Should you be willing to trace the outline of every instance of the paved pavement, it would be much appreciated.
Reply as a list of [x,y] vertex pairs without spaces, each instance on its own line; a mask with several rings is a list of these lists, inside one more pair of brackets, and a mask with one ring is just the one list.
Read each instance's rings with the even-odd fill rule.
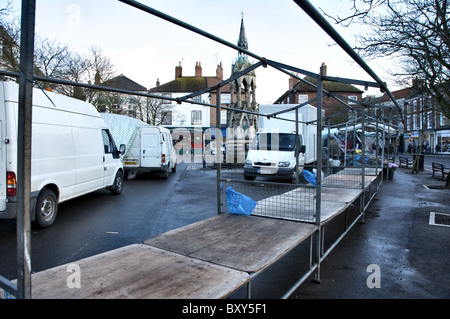
[[397,168],[393,181],[387,181],[383,183],[376,200],[368,208],[363,225],[358,223],[328,256],[321,265],[321,283],[315,283],[308,279],[292,294],[291,298],[368,298],[372,299],[421,298],[450,298],[450,227],[431,225],[429,223],[431,212],[450,214],[450,189],[438,189],[446,183],[436,178],[431,178],[431,172],[426,169],[418,174],[411,174],[411,169]]

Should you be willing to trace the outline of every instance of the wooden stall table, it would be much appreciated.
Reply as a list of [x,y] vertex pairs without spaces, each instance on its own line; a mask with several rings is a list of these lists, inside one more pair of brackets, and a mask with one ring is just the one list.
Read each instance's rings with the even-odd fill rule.
[[[348,167],[344,169],[336,173],[336,174],[355,175],[362,175],[362,168],[360,167]],[[382,168],[366,167],[365,169],[364,167],[365,176],[373,175],[375,176],[379,174],[380,174]]]
[[[362,177],[355,174],[341,174],[337,173],[337,174],[330,175],[324,178],[323,183],[322,183],[324,187],[336,188],[355,189],[361,189]],[[364,182],[365,188],[368,188],[372,182],[376,180],[377,176],[375,175],[365,175]]]
[[74,263],[80,267],[80,288],[68,288],[67,281],[71,273],[68,269],[69,264],[36,273],[32,275],[33,298],[42,299],[100,299],[104,298],[113,299],[131,298],[136,299],[147,299],[151,298],[164,299],[201,299],[210,298],[215,299],[224,298],[249,281],[249,274],[220,266],[141,244],[128,246],[80,260]]
[[249,273],[255,273],[266,268],[310,236],[317,229],[314,225],[290,221],[252,216],[223,214],[174,230],[167,232],[145,241],[145,244],[189,257]]
[[327,187],[323,187],[321,192],[322,200],[337,202],[350,203],[354,201],[362,194],[362,190],[360,189],[353,189],[339,188]]

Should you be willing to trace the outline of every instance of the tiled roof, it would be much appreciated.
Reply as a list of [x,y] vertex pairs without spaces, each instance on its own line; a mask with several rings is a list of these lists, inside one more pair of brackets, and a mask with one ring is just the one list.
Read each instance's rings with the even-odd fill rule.
[[[150,92],[155,93],[169,92],[172,93],[190,93],[198,91],[216,85],[222,81],[215,77],[200,77],[188,76],[184,76],[176,79],[166,83],[150,89]],[[221,89],[223,94],[225,92],[229,93],[230,91],[228,84]]]
[[147,91],[147,89],[143,86],[122,75],[121,75],[109,80],[102,83],[103,86],[132,91],[139,91],[137,92]]
[[[354,86],[350,84],[338,82],[328,81],[323,81],[322,84],[323,89],[330,92],[347,92],[364,93]],[[309,92],[316,91],[316,88],[302,81],[301,81],[295,85],[294,88],[296,91],[305,92]],[[312,77],[306,77],[304,79],[309,82],[313,84],[317,84],[317,79]]]
[[[411,86],[410,88],[406,88],[391,92],[392,96],[397,100],[402,99],[407,97],[411,94],[412,90]],[[384,94],[382,99],[381,102],[385,102],[390,101],[390,97],[386,94]]]

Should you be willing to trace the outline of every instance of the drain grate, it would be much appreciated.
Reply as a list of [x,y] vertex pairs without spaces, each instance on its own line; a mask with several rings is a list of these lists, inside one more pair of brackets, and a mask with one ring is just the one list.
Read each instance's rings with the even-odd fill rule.
[[446,227],[450,227],[450,214],[438,213],[434,212],[430,212],[429,223],[431,225],[442,226]]

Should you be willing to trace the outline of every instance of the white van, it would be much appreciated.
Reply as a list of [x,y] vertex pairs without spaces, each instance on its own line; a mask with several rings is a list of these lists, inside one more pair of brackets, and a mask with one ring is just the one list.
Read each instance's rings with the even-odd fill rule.
[[[110,189],[112,194],[120,194],[122,190],[124,170],[119,154],[125,152],[124,145],[119,152],[106,125],[93,105],[79,100],[50,92],[44,92],[38,89],[33,89],[32,126],[31,185],[31,218],[39,227],[48,227],[54,222],[58,208],[58,204],[78,196],[104,188]],[[16,216],[17,199],[16,195],[18,119],[18,84],[11,82],[0,82],[0,156],[1,160],[0,175],[0,219],[12,218]]]
[[[256,134],[246,158],[244,168],[244,178],[247,180],[253,180],[258,176],[268,176],[286,179],[292,182],[296,182],[296,152],[298,152],[298,172],[301,173],[305,165],[312,164],[317,160],[316,150],[317,122],[317,108],[311,105],[306,105],[299,108],[298,116],[299,124],[299,145],[296,147],[296,134],[295,111],[289,111],[279,115],[280,119],[274,118],[268,119],[264,116],[259,116],[259,132]],[[259,105],[259,112],[263,114],[271,114],[290,109],[297,105],[288,104],[273,104],[269,105]],[[291,121],[280,120],[281,118],[287,119]]]
[[127,151],[123,158],[124,168],[127,176],[131,177],[138,173],[152,172],[157,173],[164,178],[168,178],[170,172],[176,173],[177,158],[176,153],[174,148],[171,133],[167,128],[159,126],[153,126],[134,118],[118,114],[102,113],[101,115],[111,132],[115,140],[126,146]]

